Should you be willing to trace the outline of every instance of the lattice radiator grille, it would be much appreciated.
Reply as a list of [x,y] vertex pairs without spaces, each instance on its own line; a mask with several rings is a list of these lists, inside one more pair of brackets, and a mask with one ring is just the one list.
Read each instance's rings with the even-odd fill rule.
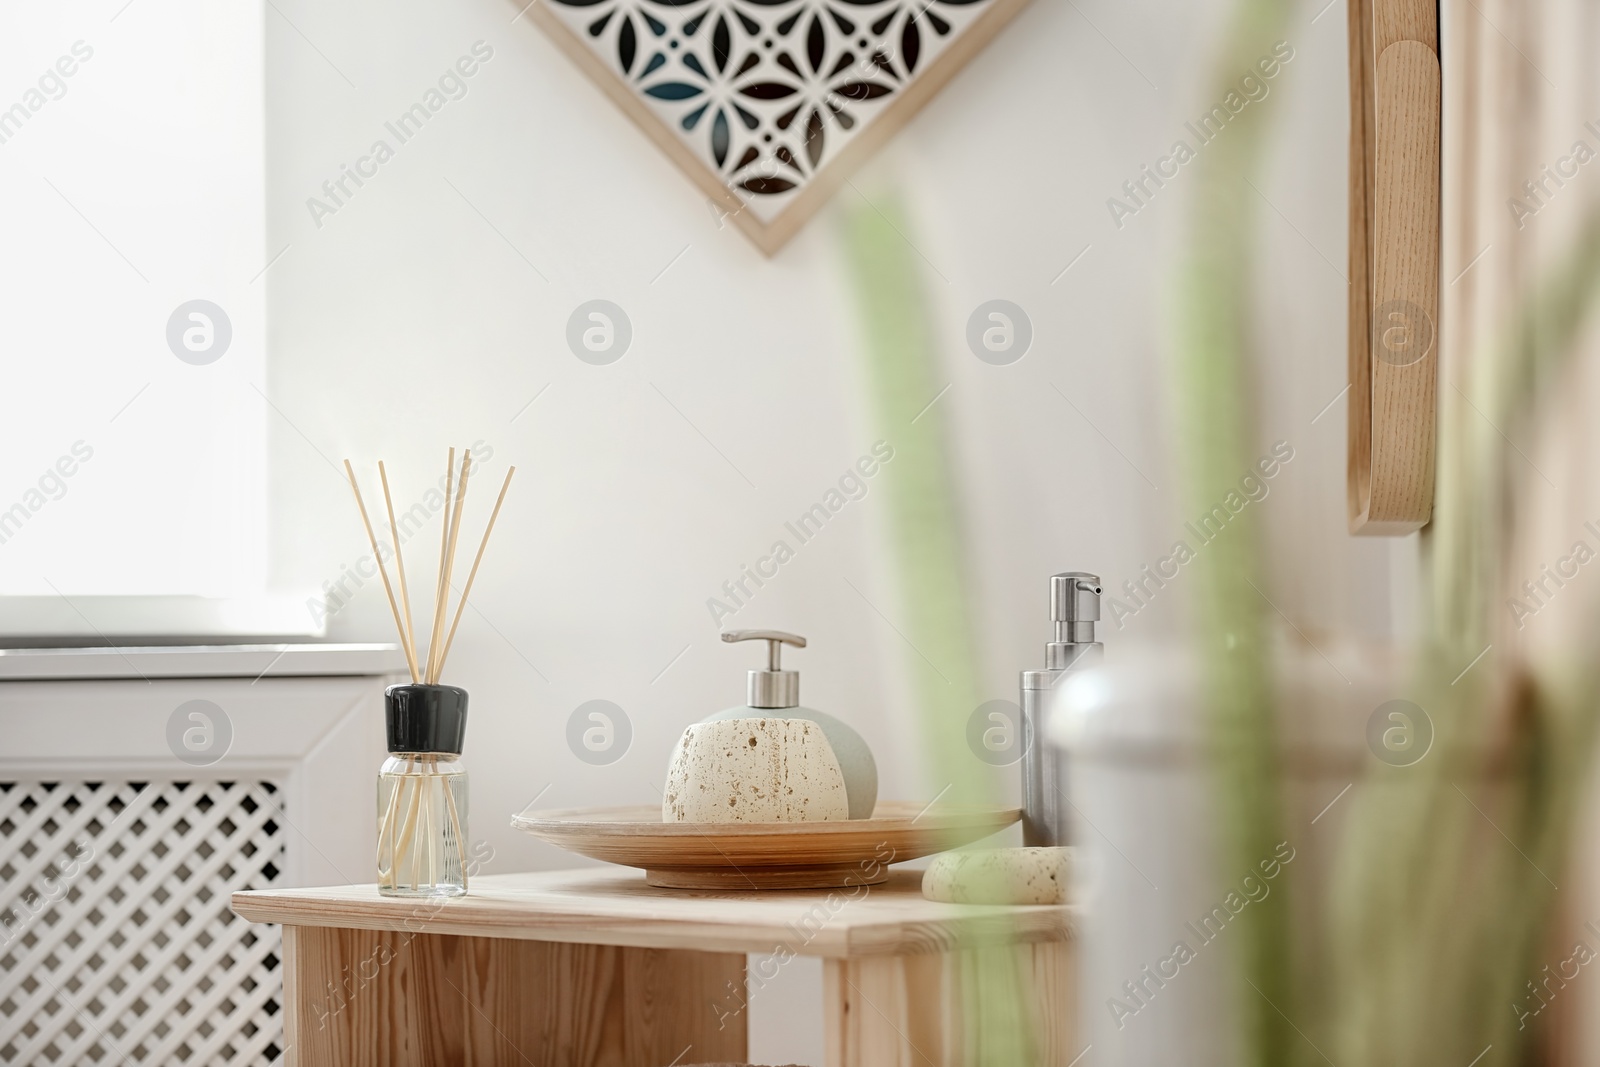
[[282,1038],[279,928],[254,926],[232,915],[227,903],[233,890],[275,886],[284,865],[285,834],[281,788],[273,782],[0,782],[0,1064],[270,1064],[280,1056]]

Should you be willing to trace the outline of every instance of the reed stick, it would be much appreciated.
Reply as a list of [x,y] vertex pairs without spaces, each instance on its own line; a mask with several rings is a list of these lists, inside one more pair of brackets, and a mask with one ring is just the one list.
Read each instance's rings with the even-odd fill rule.
[[[441,585],[440,600],[437,606],[437,617],[432,640],[435,645],[441,644],[444,634],[444,622],[453,569],[470,469],[471,448],[464,451],[460,478],[458,482],[454,512],[451,523],[449,542]],[[443,647],[428,679],[428,684],[437,684],[443,665]]]
[[[411,803],[404,822],[399,843],[396,847],[395,853],[396,859],[395,866],[398,881],[399,857],[406,855],[417,827],[418,811],[421,792],[420,787],[415,781],[416,776],[411,773],[408,765],[408,772],[402,780],[402,787],[407,781],[413,784]],[[416,862],[411,863],[413,888],[416,888]]]
[[447,481],[444,497],[444,512],[438,570],[435,582],[434,622],[430,627],[430,638],[425,677],[430,683],[434,675],[433,667],[440,650],[435,637],[443,598],[443,581],[446,567],[445,560],[449,537],[452,488],[454,484],[455,450],[452,446],[449,450],[447,465]]
[[472,565],[439,659],[438,669],[441,674],[449,652],[453,644],[453,640],[485,551],[489,538],[516,469],[513,465],[508,471],[496,501]]
[[441,784],[445,794],[455,843],[455,848],[461,859],[460,865],[463,891],[467,889],[468,878],[465,851],[464,835],[457,808],[453,796],[453,790],[447,777],[442,777]]
[[[377,863],[380,885],[388,885],[393,869],[392,833],[398,783],[395,783],[386,802],[380,822],[377,843]],[[387,853],[389,860],[388,868],[385,867],[386,841],[390,844]]]
[[[435,808],[431,796],[427,796],[421,805],[420,814],[422,822],[421,833],[426,842],[428,861],[428,870],[427,883],[430,887],[439,885],[438,872],[438,829],[434,826]],[[427,793],[431,793],[436,775],[432,772],[435,766],[434,760],[428,760],[425,772],[419,780],[419,788],[425,788]]]
[[[344,464],[374,556],[378,564],[383,583],[399,633],[404,645],[406,631],[396,599],[380,554],[378,550],[375,535],[368,516],[355,474],[349,460],[345,459]],[[415,657],[411,655],[408,648],[407,659],[413,682],[418,681],[418,669]]]
[[[379,830],[379,864],[380,884],[395,885],[397,862],[395,850],[395,840],[396,834],[395,819],[404,779],[402,778],[395,786],[387,803],[384,817]],[[386,836],[389,842],[390,865],[386,877],[382,866],[383,842]],[[408,770],[414,763],[414,756],[408,759]]]
[[378,466],[383,489],[386,508],[396,558],[401,601],[405,617],[405,630],[402,636],[411,670],[413,683],[418,680],[419,674],[416,664],[415,630],[400,539],[384,462],[380,459]]

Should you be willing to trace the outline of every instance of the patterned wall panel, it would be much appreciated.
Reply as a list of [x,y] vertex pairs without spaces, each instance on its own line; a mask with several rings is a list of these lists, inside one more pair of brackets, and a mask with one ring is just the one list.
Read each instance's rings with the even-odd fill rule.
[[[667,132],[674,154],[732,196],[739,222],[760,239],[785,213],[815,209],[816,199],[805,207],[805,190],[837,165],[857,140],[867,148],[876,128],[902,123],[1027,0],[550,0],[527,7],[641,124]],[[876,129],[878,140],[893,133],[892,128]]]

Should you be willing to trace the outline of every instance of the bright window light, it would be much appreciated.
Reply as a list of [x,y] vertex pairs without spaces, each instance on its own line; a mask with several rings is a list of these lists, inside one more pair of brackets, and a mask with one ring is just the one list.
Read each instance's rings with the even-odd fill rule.
[[265,589],[266,426],[263,271],[272,256],[265,244],[262,8],[257,0],[112,0],[100,4],[8,4],[0,9],[0,303],[6,398],[0,438],[0,597],[255,597]]

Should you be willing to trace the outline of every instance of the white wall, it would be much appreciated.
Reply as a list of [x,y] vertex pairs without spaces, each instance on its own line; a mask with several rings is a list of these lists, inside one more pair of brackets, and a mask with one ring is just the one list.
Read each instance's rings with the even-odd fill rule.
[[[331,463],[386,459],[406,500],[440,474],[446,445],[488,440],[495,452],[468,510],[471,537],[508,462],[520,468],[447,672],[472,692],[473,833],[494,843],[496,871],[572,863],[569,856],[511,833],[505,820],[542,792],[541,806],[656,801],[667,751],[685,724],[741,699],[756,650],[723,648],[704,603],[877,438],[895,439],[871,409],[840,237],[843,209],[860,204],[849,187],[774,260],[716,221],[701,194],[506,0],[437,4],[276,0],[267,13],[269,247],[289,249],[268,273],[271,396],[284,415],[272,425],[273,576],[280,586],[319,585],[366,551],[348,490]],[[854,181],[869,199],[900,193],[911,208],[913,241],[949,284],[928,273],[967,512],[986,698],[1014,697],[1015,671],[1037,663],[1046,634],[1044,578],[1058,569],[1098,569],[1113,590],[1181,537],[1160,347],[1169,337],[1170,282],[1187,206],[1183,174],[1118,231],[1104,202],[1211,105],[1202,76],[1224,4],[1035,3]],[[1336,627],[1381,634],[1391,627],[1389,571],[1407,550],[1344,535],[1344,403],[1311,421],[1344,387],[1345,10],[1302,10],[1288,36],[1297,56],[1271,85],[1277,141],[1262,187],[1263,444],[1285,438],[1298,453],[1261,507],[1279,540],[1274,599],[1312,634]],[[802,631],[804,702],[851,718],[879,754],[885,797],[922,797],[908,679],[925,665],[845,580],[896,619],[883,487],[875,483],[732,622]],[[463,99],[450,104],[338,213],[315,226],[305,204],[478,39],[495,49]],[[961,343],[967,314],[993,296],[1021,303],[1037,330],[1032,353],[1009,369],[979,364]],[[611,367],[585,366],[564,347],[564,323],[576,304],[600,296],[624,306],[636,330],[632,351]],[[636,731],[631,752],[611,767],[588,767],[567,752],[563,726],[577,704],[600,696],[626,708]],[[379,638],[392,631],[376,581],[332,621],[333,636]],[[1110,644],[1173,632],[1185,609],[1181,577]],[[766,1031],[756,1053],[820,1057],[798,1028]],[[426,537],[411,556],[417,573],[432,571]]]

